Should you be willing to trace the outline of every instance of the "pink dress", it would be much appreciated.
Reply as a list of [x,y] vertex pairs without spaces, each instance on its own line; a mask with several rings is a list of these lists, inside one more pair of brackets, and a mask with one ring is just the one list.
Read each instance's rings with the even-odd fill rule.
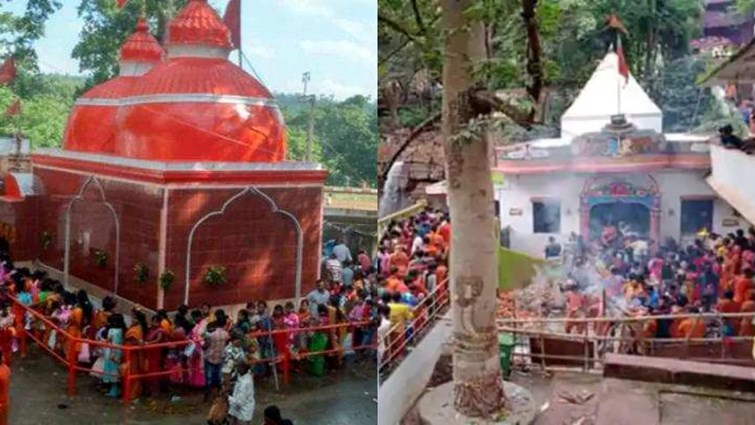
[[202,348],[203,339],[200,333],[207,327],[203,325],[203,321],[194,326],[188,338],[193,342],[187,348],[189,375],[188,381],[189,385],[196,387],[205,387],[204,364],[204,358]]
[[[294,313],[291,313],[284,317],[283,322],[285,329],[297,329],[300,327],[300,323],[298,315]],[[289,343],[294,346],[296,346],[295,342],[297,337],[297,332],[291,332],[289,335]]]

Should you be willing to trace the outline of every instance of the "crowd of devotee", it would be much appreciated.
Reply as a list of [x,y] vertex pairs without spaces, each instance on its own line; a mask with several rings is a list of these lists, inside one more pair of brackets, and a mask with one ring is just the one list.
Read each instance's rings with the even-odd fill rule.
[[[610,315],[609,310],[624,316],[652,316],[706,313],[755,313],[755,228],[740,229],[726,235],[719,235],[703,229],[691,240],[683,244],[671,239],[658,244],[626,231],[620,226],[606,226],[599,239],[588,244],[575,234],[563,248],[563,258],[568,274],[561,284],[566,296],[566,315],[571,318],[595,317],[599,314]],[[709,336],[750,336],[754,335],[752,317],[712,319],[707,316],[705,320],[692,317],[645,320],[642,331],[643,338],[701,338]],[[582,327],[566,321],[566,332],[583,332]],[[602,311],[598,311],[602,297],[606,301]],[[557,251],[552,245],[546,255]]]
[[413,342],[415,332],[440,304],[436,302],[447,293],[441,284],[446,280],[448,272],[447,261],[449,252],[451,225],[448,214],[429,208],[413,216],[389,223],[380,239],[377,259],[379,274],[378,294],[379,298],[378,305],[382,318],[378,332],[378,355],[380,359],[400,357]]
[[[250,302],[232,317],[224,310],[206,303],[192,308],[182,304],[175,313],[159,310],[152,314],[137,306],[126,315],[119,313],[118,300],[106,295],[96,307],[85,290],[70,291],[60,282],[50,278],[44,272],[15,267],[7,253],[0,253],[0,350],[9,364],[19,351],[21,338],[27,331],[54,353],[65,359],[75,358],[78,366],[89,367],[103,393],[110,397],[121,397],[123,388],[128,388],[130,399],[160,394],[178,394],[191,387],[203,392],[206,403],[214,403],[211,416],[230,419],[230,423],[250,423],[254,409],[254,378],[277,378],[288,364],[292,371],[320,376],[349,362],[374,364],[374,342],[379,316],[371,294],[375,293],[375,269],[367,253],[360,251],[355,262],[344,244],[337,244],[331,255],[336,261],[326,260],[327,272],[297,307],[291,301],[270,306],[265,300]],[[127,372],[131,375],[148,375],[123,386],[123,380]],[[127,355],[125,346],[141,347]],[[279,422],[271,421],[265,423],[288,423],[277,412]],[[22,305],[37,311],[39,316],[26,311]],[[73,342],[58,330],[80,340]]]

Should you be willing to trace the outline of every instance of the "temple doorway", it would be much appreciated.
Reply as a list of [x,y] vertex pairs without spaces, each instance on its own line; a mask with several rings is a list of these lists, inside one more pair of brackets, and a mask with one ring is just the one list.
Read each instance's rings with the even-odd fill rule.
[[608,202],[593,206],[590,211],[589,224],[590,239],[599,239],[605,227],[610,226],[614,226],[624,235],[633,235],[645,239],[650,238],[651,226],[651,217],[650,210],[647,206],[640,203],[624,202]]

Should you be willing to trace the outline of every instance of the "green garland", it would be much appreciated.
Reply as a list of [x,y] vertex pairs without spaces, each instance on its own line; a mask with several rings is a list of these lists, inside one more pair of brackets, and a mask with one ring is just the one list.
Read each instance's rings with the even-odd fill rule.
[[41,236],[41,241],[42,249],[46,251],[47,250],[49,249],[51,245],[53,240],[53,236],[50,232],[44,231]]
[[160,275],[159,280],[159,284],[162,289],[167,290],[171,287],[175,279],[175,275],[172,271],[168,270],[166,270]]
[[204,279],[207,284],[211,286],[218,286],[222,285],[226,283],[226,268],[222,266],[210,266],[206,271]]
[[138,263],[134,266],[135,278],[135,282],[142,284],[148,280],[149,276],[149,268],[143,263]]
[[96,265],[101,268],[105,268],[107,264],[108,259],[108,255],[104,250],[100,250],[98,249],[94,251],[94,257]]

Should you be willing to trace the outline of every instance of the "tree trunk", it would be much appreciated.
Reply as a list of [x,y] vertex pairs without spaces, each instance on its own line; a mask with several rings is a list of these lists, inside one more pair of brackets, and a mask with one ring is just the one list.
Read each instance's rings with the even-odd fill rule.
[[488,139],[486,133],[462,139],[456,135],[477,115],[470,100],[470,93],[475,84],[473,65],[485,55],[484,27],[481,22],[469,21],[463,12],[478,0],[442,0],[444,28],[446,32],[443,78],[443,130],[451,223],[453,227],[449,270],[451,275],[452,295],[454,406],[459,413],[472,417],[488,417],[504,408],[506,403],[500,369],[495,322],[497,275],[497,262],[493,207],[494,198],[490,167]]

